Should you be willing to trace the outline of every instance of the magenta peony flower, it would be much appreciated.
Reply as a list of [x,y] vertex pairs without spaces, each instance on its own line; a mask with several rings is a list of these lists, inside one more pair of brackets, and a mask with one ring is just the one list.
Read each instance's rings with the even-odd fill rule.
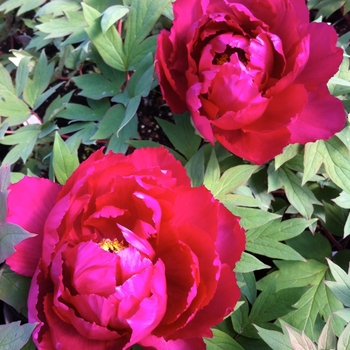
[[177,0],[174,4],[174,22],[170,32],[163,30],[159,36],[156,57],[156,69],[164,98],[175,113],[181,113],[189,109],[195,126],[201,135],[212,143],[216,139],[231,152],[256,164],[262,164],[280,153],[285,146],[291,143],[302,143],[329,138],[342,129],[345,123],[345,113],[341,102],[329,94],[326,83],[336,72],[342,60],[342,50],[336,47],[337,36],[333,28],[324,23],[309,23],[309,14],[304,0]]
[[214,198],[205,187],[192,188],[183,166],[164,148],[137,150],[131,155],[96,152],[76,170],[63,187],[44,179],[26,177],[10,187],[8,221],[19,225],[39,236],[23,241],[16,247],[17,251],[6,261],[13,271],[28,276],[33,276],[28,302],[29,322],[40,322],[32,337],[39,349],[127,349],[137,343],[147,349],[205,349],[201,336],[211,336],[210,327],[220,322],[234,307],[240,295],[233,270],[245,246],[244,230],[239,226],[239,220]]

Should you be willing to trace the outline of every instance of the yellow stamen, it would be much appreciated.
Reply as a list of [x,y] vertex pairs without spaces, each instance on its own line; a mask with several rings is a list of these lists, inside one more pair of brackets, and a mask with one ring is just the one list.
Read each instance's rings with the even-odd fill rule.
[[217,54],[215,58],[214,59],[214,64],[219,65],[223,65],[225,63],[230,61],[229,55],[225,53],[221,53],[223,54]]
[[116,239],[113,240],[113,241],[107,238],[108,239],[103,238],[99,245],[103,250],[108,251],[112,253],[116,253],[126,248],[122,242],[120,242]]

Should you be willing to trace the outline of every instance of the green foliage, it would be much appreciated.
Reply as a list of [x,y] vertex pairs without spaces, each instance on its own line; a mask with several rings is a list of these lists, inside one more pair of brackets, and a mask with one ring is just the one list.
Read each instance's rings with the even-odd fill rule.
[[36,326],[36,323],[20,325],[19,321],[4,325],[0,325],[0,348],[4,349],[13,350],[17,350],[22,348],[28,341],[30,337],[32,332]]

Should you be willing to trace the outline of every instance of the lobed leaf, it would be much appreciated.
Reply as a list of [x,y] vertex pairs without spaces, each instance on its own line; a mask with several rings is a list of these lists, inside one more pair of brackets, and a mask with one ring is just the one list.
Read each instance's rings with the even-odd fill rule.
[[37,323],[28,323],[20,326],[20,321],[16,321],[18,322],[14,322],[4,325],[0,325],[0,348],[10,350],[17,350],[22,348],[29,340],[34,329],[37,325]]

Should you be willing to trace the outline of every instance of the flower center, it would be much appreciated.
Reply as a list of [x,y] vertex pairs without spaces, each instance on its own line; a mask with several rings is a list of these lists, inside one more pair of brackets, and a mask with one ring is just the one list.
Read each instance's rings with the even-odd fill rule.
[[103,250],[108,251],[112,253],[117,253],[122,250],[126,248],[122,242],[120,242],[116,239],[113,240],[113,241],[107,238],[108,239],[103,238],[99,245]]
[[230,58],[228,54],[226,53],[218,54],[217,52],[214,58],[213,63],[213,64],[218,65],[223,65],[225,63],[230,61]]
[[237,54],[239,60],[246,66],[249,61],[246,57],[246,54],[244,50],[240,48],[232,48],[227,45],[227,49],[222,53],[215,53],[212,63],[216,65],[222,65],[225,63],[230,62],[230,56],[235,53]]

